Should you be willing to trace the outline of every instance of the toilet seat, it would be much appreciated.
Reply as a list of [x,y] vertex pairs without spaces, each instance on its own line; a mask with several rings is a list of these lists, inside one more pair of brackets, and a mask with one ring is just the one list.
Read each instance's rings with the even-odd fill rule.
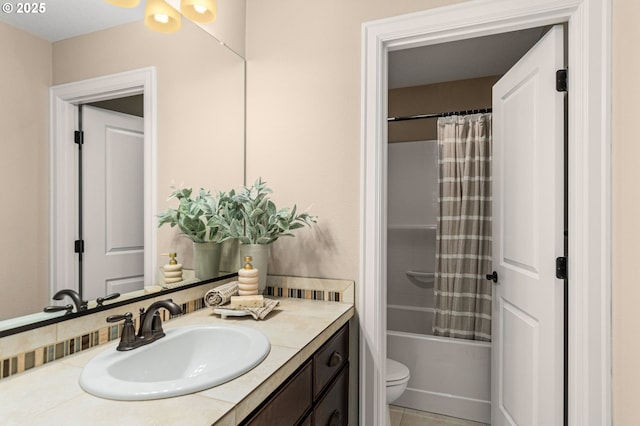
[[390,426],[390,415],[388,405],[398,399],[405,391],[409,382],[410,374],[408,367],[399,362],[386,358],[386,392],[387,418],[386,425]]
[[398,385],[408,382],[410,373],[408,368],[404,365],[394,360],[386,358],[386,386],[393,386]]

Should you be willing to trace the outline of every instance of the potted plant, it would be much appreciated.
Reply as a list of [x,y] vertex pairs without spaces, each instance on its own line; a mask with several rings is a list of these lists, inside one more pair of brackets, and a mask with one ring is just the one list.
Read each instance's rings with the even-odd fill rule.
[[222,216],[225,220],[219,225],[231,236],[240,240],[240,257],[241,261],[246,256],[251,256],[253,266],[259,270],[259,292],[261,293],[265,290],[270,245],[280,237],[294,236],[291,231],[317,222],[317,217],[304,212],[299,214],[295,205],[291,208],[285,208],[278,210],[275,204],[268,196],[273,192],[259,177],[251,187],[242,186],[236,194],[233,190],[228,193],[230,201],[223,208],[224,212]]
[[201,188],[196,196],[192,198],[192,188],[184,188],[173,191],[167,200],[177,199],[179,203],[178,208],[171,208],[159,215],[159,227],[169,223],[171,227],[177,226],[183,234],[193,242],[194,254],[195,276],[200,279],[207,279],[217,277],[219,273],[221,250],[221,243],[232,236],[226,231],[229,227],[224,225],[226,219],[221,216],[221,212],[231,200],[225,192],[218,192],[215,197],[208,191]]

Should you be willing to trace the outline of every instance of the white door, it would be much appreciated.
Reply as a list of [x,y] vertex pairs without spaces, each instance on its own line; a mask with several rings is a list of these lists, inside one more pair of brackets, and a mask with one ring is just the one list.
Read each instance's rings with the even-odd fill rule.
[[563,424],[563,309],[563,281],[555,277],[555,258],[563,256],[564,154],[564,94],[555,90],[555,71],[564,67],[563,28],[556,25],[493,87],[494,139],[494,155],[493,206],[494,210],[493,263],[499,277],[494,289],[492,329],[492,425],[536,425],[551,426]]
[[123,293],[142,289],[144,285],[144,151],[143,118],[83,105],[83,126],[84,134],[83,157],[84,255],[84,298],[89,300],[115,292]]

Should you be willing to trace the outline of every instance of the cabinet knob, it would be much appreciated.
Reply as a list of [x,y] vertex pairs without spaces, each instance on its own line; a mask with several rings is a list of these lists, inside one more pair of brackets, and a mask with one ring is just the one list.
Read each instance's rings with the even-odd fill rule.
[[342,362],[342,356],[339,352],[335,351],[336,352],[333,352],[328,362],[328,366],[333,367],[340,365]]
[[329,419],[328,426],[340,426],[342,423],[342,415],[340,411],[341,410],[334,410]]

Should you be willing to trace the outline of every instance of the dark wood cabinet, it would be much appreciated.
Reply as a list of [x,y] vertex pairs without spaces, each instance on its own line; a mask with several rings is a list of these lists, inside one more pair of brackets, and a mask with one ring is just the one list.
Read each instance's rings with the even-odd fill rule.
[[347,365],[341,371],[336,379],[332,381],[328,390],[316,403],[315,408],[312,414],[313,419],[312,424],[315,426],[344,426],[348,424],[348,402],[349,380],[348,373],[349,369]]
[[307,360],[253,412],[239,424],[249,426],[348,426],[349,362],[349,329],[347,323],[326,342]]
[[348,362],[349,346],[349,342],[348,327],[343,327],[330,338],[312,357],[314,362],[313,377],[313,390],[314,400],[328,386],[330,382],[344,366]]
[[312,394],[311,390],[312,382],[312,361],[308,360],[297,372],[287,379],[286,386],[282,386],[269,397],[269,403],[264,405],[243,425],[252,426],[294,425],[300,421],[312,406]]

